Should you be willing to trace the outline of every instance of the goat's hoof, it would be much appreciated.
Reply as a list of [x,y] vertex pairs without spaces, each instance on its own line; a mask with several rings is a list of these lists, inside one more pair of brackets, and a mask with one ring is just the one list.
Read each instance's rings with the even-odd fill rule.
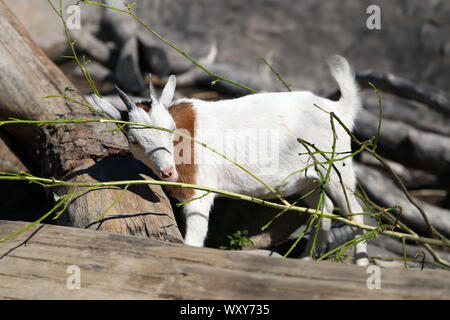
[[360,258],[356,260],[356,265],[362,267],[367,267],[369,264],[369,259],[367,258]]

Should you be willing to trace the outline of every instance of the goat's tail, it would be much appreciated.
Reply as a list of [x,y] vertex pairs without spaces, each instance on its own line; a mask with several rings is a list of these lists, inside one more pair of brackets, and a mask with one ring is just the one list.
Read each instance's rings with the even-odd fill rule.
[[347,60],[343,57],[339,55],[332,55],[327,61],[331,72],[333,76],[337,82],[341,93],[341,97],[339,101],[342,106],[341,114],[351,119],[352,123],[356,116],[356,114],[361,107],[361,101],[359,92],[359,88],[356,82],[354,73]]

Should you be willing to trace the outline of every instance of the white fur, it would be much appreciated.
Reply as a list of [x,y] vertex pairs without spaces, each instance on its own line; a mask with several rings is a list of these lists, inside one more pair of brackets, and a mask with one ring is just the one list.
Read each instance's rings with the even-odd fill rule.
[[[196,114],[195,131],[195,138],[203,142],[237,161],[258,175],[273,188],[280,188],[285,177],[315,162],[308,154],[298,155],[307,151],[296,139],[300,137],[324,151],[331,152],[333,140],[329,114],[323,111],[333,112],[352,130],[355,115],[361,104],[357,87],[352,70],[345,59],[339,56],[333,56],[329,61],[330,68],[342,92],[342,97],[338,102],[319,97],[310,92],[264,93],[247,96],[235,99],[210,102],[194,99],[182,100],[192,104]],[[219,155],[195,143],[194,150],[194,159],[199,163],[195,184],[221,189],[265,199],[273,198],[273,194],[256,179]],[[207,234],[209,213],[217,195],[210,194],[202,198],[188,203],[184,208],[186,223],[185,244],[202,247]],[[316,186],[315,180],[321,179],[313,166],[306,171],[291,176],[283,186],[280,194],[287,196],[312,190]],[[337,174],[332,169],[329,181],[326,186],[325,212],[333,212],[333,204],[329,197],[333,198],[344,213],[348,213],[347,204]],[[335,163],[343,178],[345,185],[350,189],[354,189],[356,180],[351,158]],[[336,136],[336,152],[345,152],[351,150],[350,138],[343,128],[335,120]],[[319,252],[325,250],[325,232],[330,229],[331,222],[327,219],[323,219],[318,236],[317,248]],[[173,79],[164,90],[162,101],[166,107],[172,98],[175,87]],[[359,213],[363,211],[351,191],[347,191],[352,212]],[[320,194],[316,192],[305,199],[310,207],[315,208]],[[145,136],[155,145],[162,143],[156,132],[152,131]],[[159,108],[151,118],[154,123],[157,117],[166,118],[168,114]],[[366,244],[361,243],[356,246],[356,254],[366,254]],[[369,260],[365,257],[356,259],[357,265],[367,265]],[[157,174],[158,169],[154,158],[149,165]],[[353,220],[363,224],[363,215],[356,215]],[[194,197],[202,196],[204,191],[196,191]],[[145,155],[132,151],[142,160]],[[325,174],[328,164],[323,168],[317,168]],[[319,155],[315,156],[320,162],[325,160]],[[248,133],[249,139],[246,143],[243,139]]]

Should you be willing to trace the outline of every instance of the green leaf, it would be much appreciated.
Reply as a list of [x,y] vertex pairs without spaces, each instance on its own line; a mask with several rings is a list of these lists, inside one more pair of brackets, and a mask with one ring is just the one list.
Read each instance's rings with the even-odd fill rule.
[[55,193],[53,193],[53,198],[55,202],[57,202],[62,198],[59,196]]

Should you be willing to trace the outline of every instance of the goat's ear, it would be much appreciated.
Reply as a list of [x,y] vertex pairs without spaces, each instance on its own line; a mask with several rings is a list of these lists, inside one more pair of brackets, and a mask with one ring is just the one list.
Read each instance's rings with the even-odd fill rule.
[[176,86],[176,77],[175,75],[171,75],[168,79],[160,98],[160,103],[161,103],[167,108],[169,108],[169,106],[172,101],[174,94]]
[[96,109],[104,113],[108,116],[112,118],[112,119],[119,120],[121,119],[121,114],[117,108],[107,101],[101,98],[94,94],[94,95],[91,96],[97,107]]

